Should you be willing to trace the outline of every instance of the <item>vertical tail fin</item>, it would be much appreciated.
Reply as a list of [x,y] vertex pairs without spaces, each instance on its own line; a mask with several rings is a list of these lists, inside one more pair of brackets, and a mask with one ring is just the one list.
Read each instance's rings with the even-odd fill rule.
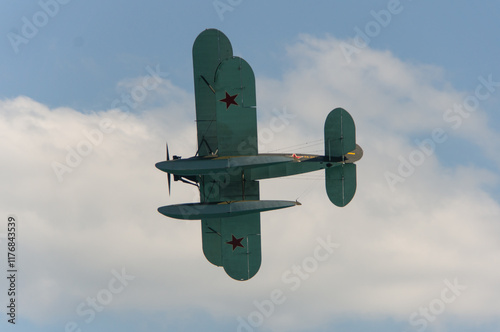
[[356,146],[355,131],[355,124],[350,114],[342,108],[336,108],[330,112],[325,122],[324,136],[325,148],[325,155],[330,162],[331,160],[331,166],[325,169],[325,181],[327,194],[331,202],[337,206],[342,207],[348,204],[352,199],[356,190],[356,165],[352,163],[353,159],[358,160],[361,156],[359,155],[353,158],[348,154],[354,154],[353,151],[358,150],[362,153],[361,148]]

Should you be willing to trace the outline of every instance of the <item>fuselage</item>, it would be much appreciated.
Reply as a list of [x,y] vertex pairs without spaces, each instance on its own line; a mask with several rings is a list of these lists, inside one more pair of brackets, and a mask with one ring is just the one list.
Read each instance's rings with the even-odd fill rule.
[[262,154],[246,156],[208,156],[169,160],[160,162],[155,165],[158,169],[177,176],[188,177],[192,177],[200,175],[217,175],[221,173],[238,174],[244,174],[245,179],[250,180],[256,180],[288,176],[315,171],[331,167],[345,163],[352,163],[362,158],[363,151],[358,145],[355,150],[341,157],[330,157],[318,155],[302,154]]

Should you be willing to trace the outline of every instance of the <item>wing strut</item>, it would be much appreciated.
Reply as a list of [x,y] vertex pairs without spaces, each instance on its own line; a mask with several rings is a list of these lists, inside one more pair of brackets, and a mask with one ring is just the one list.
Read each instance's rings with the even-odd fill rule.
[[195,157],[199,155],[199,152],[203,144],[204,143],[205,143],[207,147],[211,154],[214,154],[214,152],[204,137],[203,137],[197,150],[195,154]]
[[184,183],[193,185],[197,187],[198,189],[199,187],[198,183],[190,181],[182,177],[178,177],[180,178],[176,179]]
[[214,233],[220,235],[218,236],[222,236],[221,233],[218,232],[211,227],[209,226],[206,227]]
[[200,75],[200,76],[202,79],[207,85],[214,94],[216,93],[214,88],[211,85],[206,79],[203,75]]

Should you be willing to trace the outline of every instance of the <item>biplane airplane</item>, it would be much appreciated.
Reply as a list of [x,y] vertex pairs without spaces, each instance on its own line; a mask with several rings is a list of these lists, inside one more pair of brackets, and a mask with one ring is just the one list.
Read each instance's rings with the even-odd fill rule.
[[288,176],[325,169],[326,192],[331,202],[341,208],[350,202],[356,192],[356,166],[354,162],[362,158],[363,150],[356,144],[354,121],[348,112],[341,108],[336,108],[328,114],[324,128],[324,141],[325,155],[269,154],[258,154],[255,79],[252,69],[244,59],[234,56],[230,42],[222,32],[215,29],[206,29],[196,38],[193,48],[194,79],[198,149],[193,157],[183,158],[176,156],[170,158],[167,144],[167,160],[157,163],[156,167],[167,174],[169,194],[172,174],[175,180],[191,184],[199,188],[201,202],[165,206],[158,208],[159,213],[172,218],[194,220],[201,220],[203,252],[207,259],[216,266],[222,266],[229,276],[237,280],[248,280],[256,274],[261,264],[261,246],[260,213],[300,205],[297,201],[259,200],[259,180]]

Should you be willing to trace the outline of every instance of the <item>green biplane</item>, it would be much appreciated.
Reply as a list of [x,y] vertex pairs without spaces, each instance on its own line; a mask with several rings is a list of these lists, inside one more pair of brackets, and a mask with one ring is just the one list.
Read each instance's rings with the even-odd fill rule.
[[259,180],[287,176],[325,169],[326,191],[331,202],[340,207],[347,205],[354,196],[356,188],[356,161],[362,157],[363,151],[356,143],[354,121],[348,112],[341,108],[337,108],[330,112],[326,119],[324,133],[325,155],[269,154],[258,154],[256,107],[255,78],[252,69],[244,59],[234,56],[230,42],[223,33],[215,29],[207,29],[196,38],[193,48],[194,82],[195,88],[198,148],[194,157],[186,158],[175,156],[171,159],[167,148],[167,160],[157,163],[156,167],[167,174],[169,193],[172,174],[175,180],[196,185],[200,192],[200,203],[179,204],[160,207],[157,211],[166,216],[179,219],[201,220],[203,251],[207,259],[216,266],[223,266],[229,276],[237,280],[248,280],[256,274],[261,264],[260,212],[286,208],[301,204],[295,201],[259,200]]

